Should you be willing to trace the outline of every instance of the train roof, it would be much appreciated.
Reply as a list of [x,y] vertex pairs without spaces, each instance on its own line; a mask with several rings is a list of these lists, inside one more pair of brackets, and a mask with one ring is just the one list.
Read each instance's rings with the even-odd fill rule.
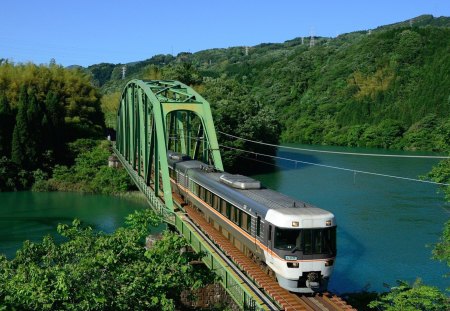
[[[176,168],[194,178],[205,187],[226,199],[235,205],[244,210],[265,216],[269,210],[277,210],[277,215],[292,215],[314,217],[333,217],[333,214],[325,210],[316,207],[308,203],[296,199],[270,189],[262,187],[258,189],[254,189],[255,180],[249,177],[222,172],[212,171],[210,167],[199,161],[192,160],[188,161],[180,161],[175,164]],[[231,176],[236,176],[235,180],[248,182],[251,186],[250,189],[241,189],[231,186],[228,182],[224,181],[224,175],[226,175],[225,180],[232,180]]]

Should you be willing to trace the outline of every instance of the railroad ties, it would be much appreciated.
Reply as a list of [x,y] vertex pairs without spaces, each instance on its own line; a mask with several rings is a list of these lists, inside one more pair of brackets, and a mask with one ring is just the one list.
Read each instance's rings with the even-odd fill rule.
[[280,286],[274,279],[269,276],[254,262],[237,249],[232,243],[205,220],[201,214],[191,207],[183,206],[188,215],[215,244],[219,246],[234,263],[256,284],[263,291],[270,296],[275,303],[280,306],[281,310],[292,311],[303,311],[320,310],[324,311],[341,310],[355,310],[343,300],[336,296],[331,296],[328,294],[318,295],[311,297],[299,296],[286,290]]

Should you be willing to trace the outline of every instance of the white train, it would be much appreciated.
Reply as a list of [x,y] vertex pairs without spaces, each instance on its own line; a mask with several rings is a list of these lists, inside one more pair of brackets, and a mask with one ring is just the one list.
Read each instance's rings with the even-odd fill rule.
[[192,160],[187,156],[179,153],[169,152],[169,170],[173,189],[178,192],[187,203],[197,208],[212,225],[225,236],[241,251],[265,268],[269,274],[273,273],[281,287],[293,292],[304,293],[320,292],[326,290],[336,257],[336,221],[332,213],[266,188],[260,186],[260,182],[249,177],[221,172],[199,161]]

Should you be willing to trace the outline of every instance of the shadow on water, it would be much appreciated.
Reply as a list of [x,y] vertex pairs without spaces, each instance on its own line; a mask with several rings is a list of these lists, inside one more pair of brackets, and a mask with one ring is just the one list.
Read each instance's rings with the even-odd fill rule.
[[[366,247],[361,243],[345,229],[341,227],[338,227],[338,242],[338,250],[340,244],[346,244],[346,249],[345,254],[338,251],[336,262],[339,265],[337,270],[335,266],[329,287],[330,290],[336,293],[349,292],[346,290],[342,291],[342,288],[351,289],[358,288],[358,284],[352,280],[354,275],[360,273],[360,271],[355,271],[357,266],[354,264],[361,261],[366,252]],[[370,287],[370,284],[366,284],[361,290]],[[334,287],[339,286],[340,290]]]

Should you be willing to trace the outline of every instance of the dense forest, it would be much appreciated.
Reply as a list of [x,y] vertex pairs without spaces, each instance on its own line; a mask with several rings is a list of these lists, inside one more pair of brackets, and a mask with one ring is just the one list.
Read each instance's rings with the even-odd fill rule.
[[128,78],[122,81],[121,70],[123,65],[104,64],[94,65],[87,68],[104,94],[111,94],[120,90],[126,80],[130,78],[175,78],[201,89],[214,108],[217,100],[226,100],[229,95],[226,90],[218,97],[208,97],[208,82],[216,80],[247,90],[238,97],[234,94],[230,95],[234,101],[246,102],[250,99],[261,107],[270,107],[281,124],[281,141],[316,144],[377,147],[382,148],[443,151],[448,149],[450,131],[450,122],[447,117],[450,111],[450,53],[450,18],[423,15],[406,22],[381,27],[368,31],[361,31],[340,35],[335,38],[316,37],[312,47],[310,38],[297,38],[281,43],[268,43],[250,47],[233,47],[225,49],[212,49],[193,53],[181,53],[174,57],[170,55],[159,55],[142,62],[126,64]]

